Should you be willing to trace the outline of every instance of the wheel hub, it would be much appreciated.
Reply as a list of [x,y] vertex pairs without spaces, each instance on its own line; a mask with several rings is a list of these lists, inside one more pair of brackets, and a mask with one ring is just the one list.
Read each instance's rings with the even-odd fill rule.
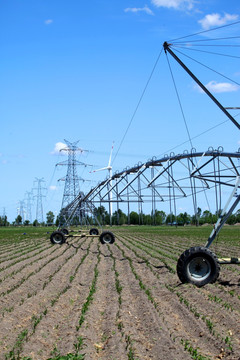
[[189,261],[187,268],[187,269],[189,276],[195,280],[201,280],[201,281],[208,277],[211,271],[211,267],[209,261],[205,258],[200,257],[196,257]]

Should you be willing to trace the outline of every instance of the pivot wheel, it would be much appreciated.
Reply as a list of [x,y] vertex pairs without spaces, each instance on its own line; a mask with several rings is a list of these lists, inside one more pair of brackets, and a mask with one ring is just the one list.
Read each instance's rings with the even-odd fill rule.
[[89,234],[92,235],[98,235],[99,233],[98,229],[94,228],[92,228],[91,230],[90,228]]
[[60,231],[56,231],[52,233],[50,237],[50,241],[54,244],[61,244],[65,243],[66,240],[64,234]]
[[101,233],[99,238],[101,243],[104,244],[113,244],[115,240],[115,237],[113,233],[109,231],[105,231]]
[[214,283],[217,279],[219,275],[220,270],[220,266],[216,255],[206,247],[192,247],[183,253],[178,260],[177,267],[177,273],[179,278],[182,283],[190,283],[194,284],[199,287],[203,286],[209,283]]

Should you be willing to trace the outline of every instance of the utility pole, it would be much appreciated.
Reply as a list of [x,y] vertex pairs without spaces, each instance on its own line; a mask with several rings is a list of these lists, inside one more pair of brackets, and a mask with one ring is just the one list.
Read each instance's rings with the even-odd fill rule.
[[[57,181],[65,181],[64,191],[63,196],[61,209],[63,216],[70,217],[70,212],[69,214],[67,210],[64,214],[64,208],[69,204],[79,195],[80,191],[80,187],[79,182],[82,181],[88,181],[78,176],[77,171],[77,166],[83,166],[85,167],[89,165],[79,161],[76,159],[77,153],[82,153],[87,151],[77,147],[78,141],[72,143],[64,139],[67,146],[59,151],[65,152],[68,156],[68,160],[61,162],[56,164],[56,166],[67,166],[67,172],[66,176]],[[76,215],[79,219],[82,215],[77,210]]]
[[35,178],[35,182],[37,187],[32,190],[37,190],[37,194],[33,196],[36,198],[37,198],[36,215],[36,221],[37,219],[38,223],[42,223],[44,222],[43,213],[43,206],[42,201],[43,197],[47,197],[44,195],[43,196],[43,191],[47,190],[46,189],[45,187],[42,187],[42,183],[44,183],[45,182],[43,178]]

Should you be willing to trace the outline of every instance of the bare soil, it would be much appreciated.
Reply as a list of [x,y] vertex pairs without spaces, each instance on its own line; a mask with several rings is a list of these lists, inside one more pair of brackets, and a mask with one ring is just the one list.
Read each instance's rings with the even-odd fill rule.
[[[189,284],[181,284],[176,274],[176,260],[183,250],[192,244],[186,239],[174,237],[171,241],[163,236],[147,234],[137,235],[125,228],[115,231],[116,239],[114,244],[102,245],[96,237],[70,238],[64,245],[51,245],[49,239],[38,239],[36,250],[25,241],[17,246],[7,244],[0,249],[0,359],[30,359],[34,360],[57,359],[74,359],[68,354],[75,354],[75,359],[93,360],[97,359],[116,360],[133,359],[146,360],[151,359],[156,360],[219,359],[240,360],[240,269],[238,265],[222,266],[220,276],[216,283],[199,288]],[[239,249],[236,245],[229,250],[229,245],[220,244],[218,250],[221,255],[236,253]]]

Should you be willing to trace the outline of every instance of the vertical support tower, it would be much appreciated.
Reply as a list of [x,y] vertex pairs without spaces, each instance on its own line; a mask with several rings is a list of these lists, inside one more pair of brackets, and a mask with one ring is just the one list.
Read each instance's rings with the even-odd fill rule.
[[42,183],[44,183],[45,182],[43,178],[35,178],[35,183],[37,183],[37,187],[33,189],[37,191],[37,195],[33,196],[37,198],[36,213],[36,221],[37,219],[38,223],[42,223],[44,222],[43,213],[43,209],[42,198],[46,196],[44,194],[43,196],[43,191],[47,189],[43,187],[42,188]]
[[[79,141],[74,142],[72,143],[64,139],[65,144],[66,143],[67,147],[60,150],[65,152],[68,156],[68,160],[55,164],[57,165],[67,166],[67,175],[63,178],[59,179],[59,181],[65,181],[64,191],[63,196],[61,209],[61,213],[64,217],[69,218],[70,214],[68,211],[64,211],[65,207],[69,204],[78,196],[80,192],[80,188],[79,181],[85,181],[80,177],[78,176],[77,171],[77,166],[79,165],[88,166],[81,162],[76,159],[77,153],[82,153],[83,149],[79,148],[77,145]],[[75,215],[79,218],[82,217],[78,210]]]

